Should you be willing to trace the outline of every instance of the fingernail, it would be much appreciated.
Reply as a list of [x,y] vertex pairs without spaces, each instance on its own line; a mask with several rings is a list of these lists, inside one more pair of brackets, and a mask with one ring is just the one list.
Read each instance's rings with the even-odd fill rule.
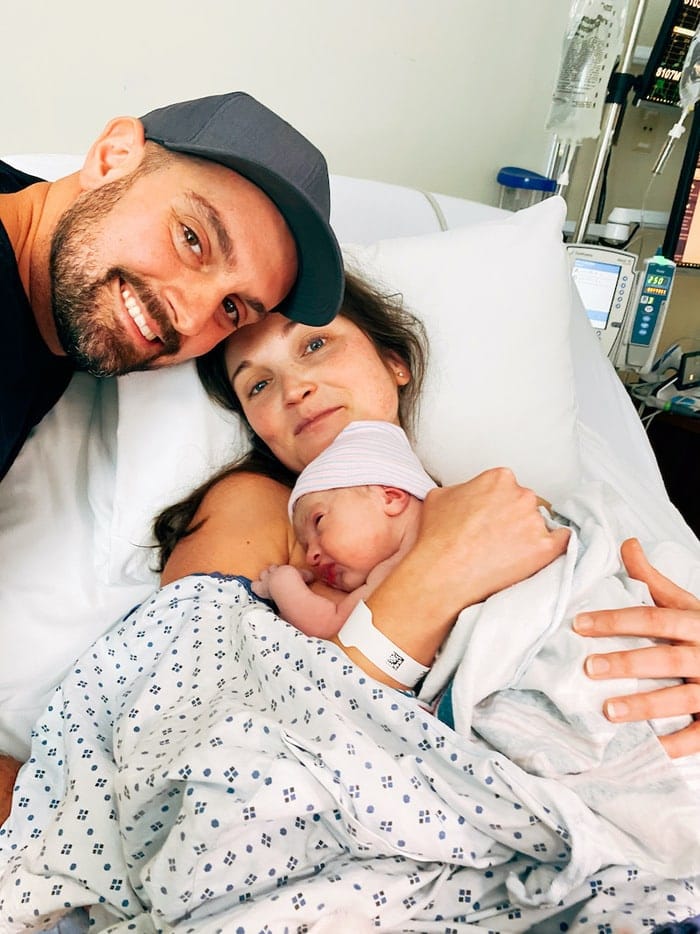
[[613,702],[607,701],[604,705],[604,712],[607,718],[611,720],[617,720],[621,719],[627,715],[629,710],[628,705],[622,701],[617,701]]
[[580,633],[587,632],[593,628],[593,619],[588,615],[582,614],[575,617],[573,625],[575,630]]
[[604,674],[608,672],[611,666],[605,656],[593,655],[587,657],[584,663],[584,671],[590,676],[595,676]]

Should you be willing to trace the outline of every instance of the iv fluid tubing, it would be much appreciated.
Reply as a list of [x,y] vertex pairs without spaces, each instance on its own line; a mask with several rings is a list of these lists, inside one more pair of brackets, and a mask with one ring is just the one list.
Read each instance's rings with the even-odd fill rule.
[[670,130],[664,146],[657,159],[652,171],[652,175],[661,175],[663,171],[665,164],[674,146],[676,139],[680,138],[685,131],[684,122],[688,112],[688,107],[682,111],[680,118],[675,125]]

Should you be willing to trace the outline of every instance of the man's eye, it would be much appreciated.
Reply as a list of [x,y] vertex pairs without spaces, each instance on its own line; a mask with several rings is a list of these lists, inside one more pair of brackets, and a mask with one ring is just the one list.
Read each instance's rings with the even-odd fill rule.
[[227,297],[223,300],[222,305],[226,314],[229,318],[234,327],[237,327],[239,322],[239,311],[234,299]]
[[202,247],[199,238],[193,230],[185,225],[183,225],[183,236],[187,245],[196,255],[201,256],[202,254]]
[[325,339],[320,337],[316,337],[309,341],[306,348],[308,352],[312,353],[318,350],[325,345]]

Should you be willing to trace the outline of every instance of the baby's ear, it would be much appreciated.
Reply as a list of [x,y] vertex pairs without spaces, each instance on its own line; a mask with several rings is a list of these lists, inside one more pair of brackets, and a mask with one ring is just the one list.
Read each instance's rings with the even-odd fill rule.
[[388,516],[396,516],[401,514],[406,508],[410,499],[410,494],[400,488],[383,486],[382,491],[385,513]]

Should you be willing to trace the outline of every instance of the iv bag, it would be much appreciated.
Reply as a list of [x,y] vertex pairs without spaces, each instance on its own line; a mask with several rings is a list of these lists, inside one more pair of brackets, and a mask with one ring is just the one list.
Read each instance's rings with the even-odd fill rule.
[[687,51],[679,83],[679,94],[680,106],[685,114],[693,109],[700,96],[700,26],[698,26]]
[[552,103],[545,128],[556,133],[560,139],[577,142],[586,137],[596,138],[599,134],[609,78],[621,53],[628,0],[573,0],[564,41],[559,74],[552,96]]

